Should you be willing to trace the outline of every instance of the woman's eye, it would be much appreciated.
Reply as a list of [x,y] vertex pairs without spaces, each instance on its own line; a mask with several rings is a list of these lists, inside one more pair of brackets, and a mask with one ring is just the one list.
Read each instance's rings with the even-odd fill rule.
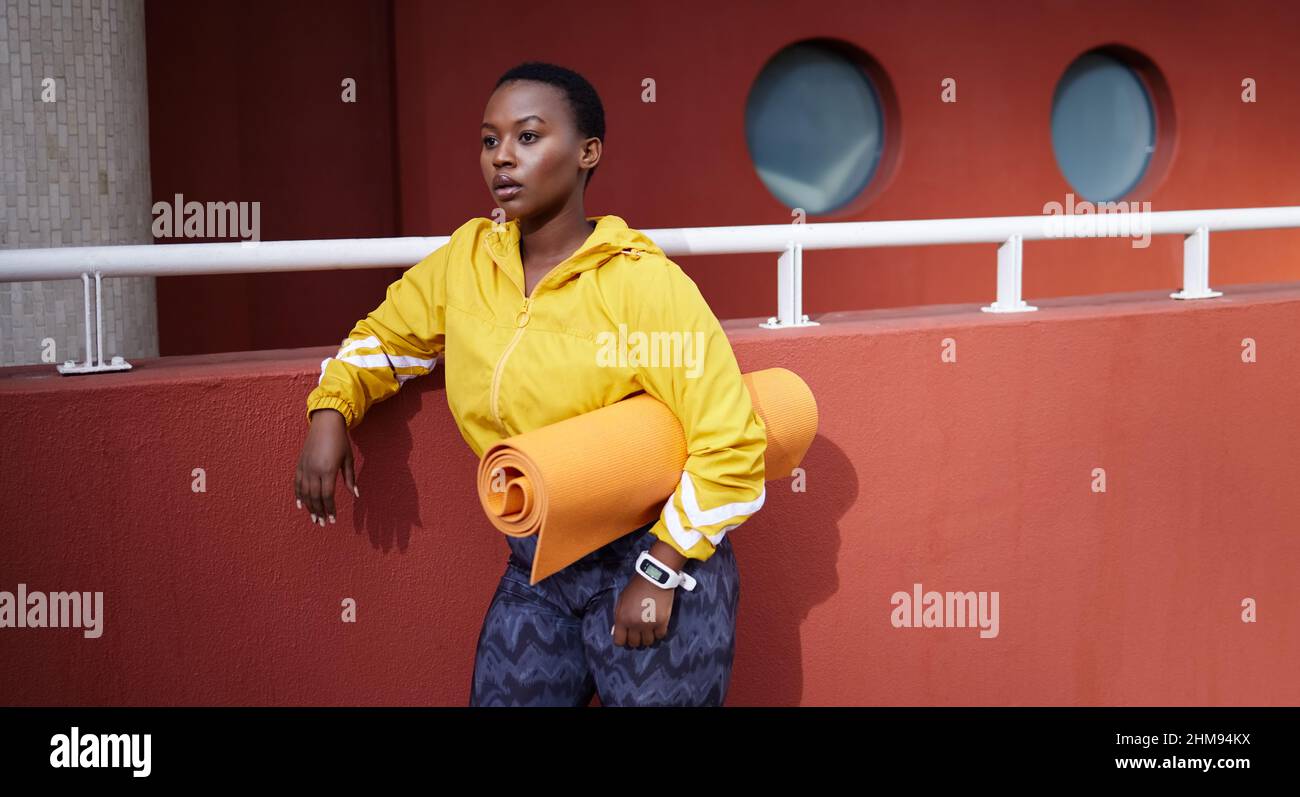
[[524,136],[532,136],[535,138],[537,137],[536,134],[530,131],[527,131],[522,134],[521,133],[521,138]]
[[483,144],[486,146],[490,146],[490,142],[494,140],[494,138],[490,136],[483,137]]

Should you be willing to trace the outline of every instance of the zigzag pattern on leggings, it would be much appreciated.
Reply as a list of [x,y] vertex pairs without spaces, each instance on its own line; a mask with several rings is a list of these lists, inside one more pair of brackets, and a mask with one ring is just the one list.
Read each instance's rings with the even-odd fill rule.
[[725,538],[707,561],[692,560],[687,566],[699,582],[694,592],[676,589],[667,636],[650,647],[636,649],[614,646],[610,631],[616,598],[630,578],[640,578],[631,568],[638,554],[656,541],[648,531],[650,523],[535,585],[528,584],[527,564],[532,550],[510,537],[512,556],[487,611],[478,641],[470,700],[472,706],[584,706],[598,690],[602,705],[721,706],[728,688],[734,656],[734,635],[739,596],[739,578],[733,548]]
[[580,623],[560,618],[553,612],[517,597],[507,590],[499,589],[490,606],[478,642],[470,706],[582,706],[589,702],[595,687],[582,652],[583,647]]

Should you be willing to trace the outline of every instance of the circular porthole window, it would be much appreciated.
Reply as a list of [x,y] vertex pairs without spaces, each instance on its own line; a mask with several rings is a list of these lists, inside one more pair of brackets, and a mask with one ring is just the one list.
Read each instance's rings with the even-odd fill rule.
[[1147,175],[1157,148],[1157,102],[1149,90],[1146,75],[1125,59],[1107,51],[1093,51],[1083,55],[1068,67],[1055,90],[1051,115],[1052,144],[1056,160],[1062,173],[1076,192],[1089,201],[1115,201],[1128,195]]
[[750,90],[745,109],[745,128],[748,147],[757,175],[772,194],[788,208],[802,208],[807,214],[826,214],[845,207],[862,194],[878,172],[885,149],[887,104],[882,101],[882,88],[872,76],[873,66],[866,57],[841,43],[821,40],[797,43],[782,50],[764,66]]

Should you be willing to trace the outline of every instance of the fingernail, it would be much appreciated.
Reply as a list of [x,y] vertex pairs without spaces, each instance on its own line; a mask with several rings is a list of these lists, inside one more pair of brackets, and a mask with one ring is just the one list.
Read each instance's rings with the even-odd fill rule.
[[322,527],[325,527],[326,523],[325,524],[325,519],[323,516],[319,518],[319,522]]
[[329,517],[330,523],[336,523],[336,520],[334,515],[330,515]]
[[316,515],[313,513],[311,516],[312,522],[315,523],[317,519]]
[[359,490],[358,488],[354,486],[354,495],[359,498]]
[[296,500],[297,506],[298,509],[302,509],[302,505],[301,500]]

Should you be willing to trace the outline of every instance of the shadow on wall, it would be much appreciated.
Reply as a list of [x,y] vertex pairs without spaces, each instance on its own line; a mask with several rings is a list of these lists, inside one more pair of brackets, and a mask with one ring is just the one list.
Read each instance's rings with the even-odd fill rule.
[[[803,663],[800,627],[813,609],[835,595],[839,589],[838,569],[842,519],[858,500],[859,487],[856,471],[848,455],[830,439],[818,433],[802,463],[805,492],[794,492],[795,477],[771,481],[763,510],[738,531],[749,531],[733,538],[741,574],[741,591],[733,681],[726,705],[798,706],[803,694]],[[790,559],[798,558],[798,577],[791,577]]]

